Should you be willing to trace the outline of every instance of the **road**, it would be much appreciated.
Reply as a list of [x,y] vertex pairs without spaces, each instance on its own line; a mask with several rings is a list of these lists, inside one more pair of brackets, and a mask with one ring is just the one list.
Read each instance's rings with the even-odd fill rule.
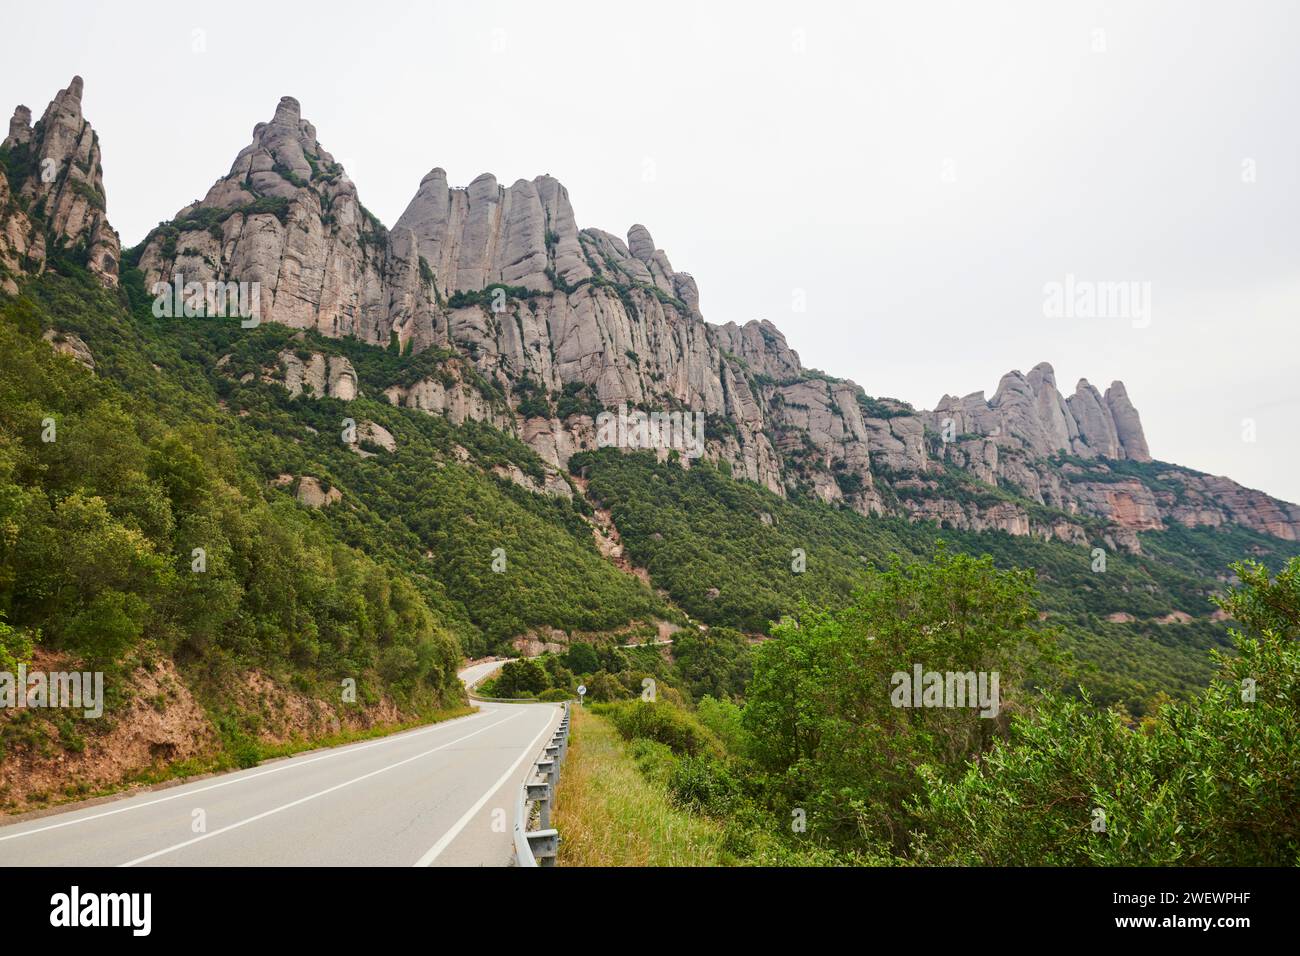
[[[256,866],[260,865],[437,866],[510,865],[515,796],[562,713],[556,704],[482,704],[475,714],[381,738],[303,754],[169,788],[146,792],[0,827],[0,866]],[[462,670],[461,678],[471,684],[502,664],[498,660]]]

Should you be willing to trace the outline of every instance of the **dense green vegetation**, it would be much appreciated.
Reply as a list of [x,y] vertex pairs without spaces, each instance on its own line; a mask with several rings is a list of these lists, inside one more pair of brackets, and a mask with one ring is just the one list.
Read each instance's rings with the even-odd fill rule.
[[[686,472],[674,463],[657,464],[649,453],[625,455],[606,449],[574,457],[571,467],[589,474],[591,497],[609,507],[633,562],[645,567],[679,606],[703,622],[761,633],[805,601],[826,608],[844,607],[868,570],[887,566],[892,555],[911,560],[932,554],[941,538],[953,551],[990,555],[998,568],[1033,568],[1042,597],[1041,609],[1061,633],[1061,644],[1078,658],[1080,680],[1100,703],[1121,702],[1139,716],[1160,692],[1182,697],[1204,688],[1213,670],[1208,651],[1229,646],[1226,624],[1211,619],[1211,601],[1230,562],[1251,553],[1275,569],[1300,547],[1237,527],[1188,529],[1177,525],[1165,532],[1142,534],[1142,554],[1108,551],[1104,572],[1093,571],[1092,548],[1105,542],[1079,546],[998,532],[962,532],[894,518],[870,518],[804,498],[783,499],[751,483],[735,481],[701,460]],[[1194,615],[1191,623],[1161,624],[1158,620],[1176,610]],[[1135,617],[1131,623],[1108,622],[1105,617],[1118,611]]]
[[[665,699],[596,705],[627,740],[646,779],[664,788],[674,803],[722,826],[724,851],[748,862],[1000,865],[1297,865],[1300,855],[1300,561],[1294,558],[1273,580],[1264,566],[1247,561],[1234,567],[1241,581],[1220,603],[1244,629],[1232,632],[1235,654],[1215,654],[1216,674],[1208,690],[1185,702],[1169,702],[1140,722],[1117,710],[1032,689],[1059,667],[1052,632],[1036,624],[1035,593],[1026,573],[997,570],[989,560],[940,553],[932,563],[900,564],[874,575],[848,606],[832,613],[803,609],[757,650],[745,705],[705,698],[693,713]],[[899,705],[896,674],[908,675],[918,662],[928,671],[996,671],[1001,675],[999,715],[985,719],[972,707]]]
[[[124,315],[114,299],[90,280],[50,278],[0,307],[0,612],[5,621],[0,658],[25,658],[33,646],[66,653],[90,668],[105,671],[110,715],[125,693],[115,676],[160,655],[172,658],[211,692],[215,710],[222,710],[219,689],[236,669],[255,667],[338,700],[341,679],[351,678],[362,703],[387,694],[416,712],[439,710],[462,700],[455,672],[461,655],[455,636],[440,623],[408,575],[346,543],[283,494],[271,494],[213,422],[183,415],[187,401],[175,386],[124,390],[112,374],[116,355],[126,355],[127,330],[103,320]],[[43,328],[55,324],[66,331],[77,327],[94,340],[106,374],[92,375],[38,339]],[[42,717],[26,711],[4,724],[6,736],[26,735],[24,724]],[[232,740],[245,733],[236,720],[218,722]]]
[[608,643],[574,642],[563,654],[545,653],[536,658],[515,660],[505,663],[498,675],[481,683],[478,689],[483,696],[508,698],[577,699],[576,687],[585,685],[587,702],[609,702],[641,697],[652,699],[662,694],[679,703],[689,703],[707,696],[730,699],[742,697],[751,672],[751,648],[744,635],[729,628],[717,627],[701,631],[689,628],[676,632],[669,655],[664,646],[644,645],[628,647]]

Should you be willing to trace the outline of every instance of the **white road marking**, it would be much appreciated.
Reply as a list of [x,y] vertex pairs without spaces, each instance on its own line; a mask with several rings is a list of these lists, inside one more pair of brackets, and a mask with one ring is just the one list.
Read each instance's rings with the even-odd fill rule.
[[[0,842],[6,841],[107,817],[260,778],[289,769],[300,767],[341,755],[355,753],[395,741],[408,740],[450,726],[457,722],[463,723],[496,711],[480,711],[474,714],[439,723],[409,732],[390,735],[368,743],[340,746],[318,756],[300,760],[290,758],[259,773],[236,776],[208,785],[192,789],[182,787],[180,792],[153,800],[132,803],[115,809],[5,835],[0,835]],[[10,826],[21,826],[20,822]]]
[[441,745],[359,776],[213,831],[142,856],[119,865],[123,867],[131,867],[252,823],[383,773],[447,748],[514,719],[519,714],[512,714],[504,719]]
[[535,752],[534,747],[551,726],[551,718],[548,718],[541,731],[527,746],[520,756],[491,788],[412,866],[417,867],[428,867],[450,844],[496,792],[504,785],[523,761]]

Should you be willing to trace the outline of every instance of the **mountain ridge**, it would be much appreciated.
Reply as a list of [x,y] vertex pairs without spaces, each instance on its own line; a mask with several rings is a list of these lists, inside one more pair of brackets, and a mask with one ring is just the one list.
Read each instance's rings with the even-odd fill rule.
[[716,325],[703,319],[695,278],[675,268],[644,225],[634,224],[625,240],[599,229],[580,229],[566,188],[549,174],[503,186],[487,172],[460,188],[448,186],[445,170],[432,168],[391,230],[365,209],[352,180],[320,143],[296,98],[283,96],[269,122],[259,122],[228,174],[129,253],[147,288],[176,280],[254,282],[262,320],[414,354],[443,349],[455,355],[440,374],[383,389],[388,402],[434,414],[485,421],[517,436],[537,453],[551,473],[545,486],[563,494],[562,475],[574,454],[597,447],[597,412],[620,407],[700,411],[710,423],[704,457],[780,495],[807,495],[869,515],[897,514],[962,530],[997,530],[1133,551],[1141,548],[1136,534],[1175,522],[1186,526],[1236,524],[1291,541],[1300,539],[1300,508],[1220,477],[1153,461],[1138,413],[1122,381],[1101,392],[1083,378],[1068,398],[1059,391],[1050,363],[1004,374],[994,394],[944,395],[932,411],[868,395],[857,383],[805,368],[776,325],[764,320]]

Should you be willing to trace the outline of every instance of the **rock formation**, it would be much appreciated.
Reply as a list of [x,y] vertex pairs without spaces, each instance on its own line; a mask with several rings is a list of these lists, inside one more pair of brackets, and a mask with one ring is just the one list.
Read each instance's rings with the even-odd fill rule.
[[[716,326],[704,321],[696,280],[675,268],[644,225],[632,225],[624,239],[603,230],[579,227],[567,189],[548,174],[504,186],[486,172],[464,187],[451,186],[441,167],[428,172],[391,232],[366,211],[351,180],[320,143],[295,98],[284,97],[269,122],[258,124],[227,175],[145,240],[138,261],[147,282],[240,281],[257,283],[262,320],[413,353],[446,352],[435,373],[382,388],[390,404],[463,422],[482,421],[511,432],[534,449],[547,465],[545,483],[503,469],[502,477],[550,494],[572,493],[562,474],[573,454],[597,446],[596,416],[604,409],[673,409],[706,415],[705,458],[781,495],[797,492],[868,514],[899,514],[962,528],[1055,538],[1083,545],[1099,537],[1080,518],[1102,518],[1107,547],[1138,548],[1138,532],[1167,525],[1236,523],[1284,538],[1300,539],[1300,509],[1220,479],[1152,461],[1138,414],[1121,382],[1102,393],[1082,379],[1066,398],[1049,363],[1004,375],[994,394],[944,395],[932,412],[868,394],[855,383],[804,368],[778,329],[766,320]],[[347,361],[289,348],[269,375],[295,394],[355,398],[358,381]],[[19,114],[9,137],[19,144],[28,126]]]
[[254,283],[259,297],[261,320],[317,331],[329,337],[351,336],[373,344],[388,345],[393,335],[422,349],[432,343],[427,300],[409,296],[409,284],[419,278],[418,264],[392,259],[388,231],[358,202],[356,189],[344,170],[317,141],[314,126],[301,118],[298,100],[284,96],[270,121],[255,125],[251,143],[239,153],[228,175],[214,183],[203,199],[182,209],[170,224],[151,233],[139,258],[147,287],[172,282],[178,274],[187,282],[229,281]]
[[[1004,375],[993,398],[986,402],[981,391],[959,399],[945,394],[929,418],[939,432],[953,427],[958,434],[988,436],[1003,446],[1022,449],[1035,458],[1064,453],[1087,457],[1151,461],[1138,416],[1120,382],[1113,383],[1104,400],[1085,378],[1080,380],[1073,395],[1067,400],[1057,391],[1053,366],[1044,362],[1034,367],[1027,376],[1015,370]],[[1116,408],[1126,421],[1122,434],[1116,420]]]
[[287,349],[279,354],[279,376],[273,371],[266,380],[281,382],[293,398],[305,393],[312,397],[330,397],[345,401],[351,401],[356,398],[358,393],[356,372],[347,358],[340,356],[327,356],[322,353]]
[[1137,411],[1130,401],[1123,383],[1116,380],[1108,389],[1105,396],[1106,404],[1112,415],[1118,440],[1127,457],[1137,461],[1152,461]]
[[366,420],[357,424],[356,441],[352,446],[353,450],[364,456],[371,454],[363,449],[361,445],[369,445],[380,448],[389,453],[395,452],[397,447],[396,439],[389,430],[374,422]]
[[108,223],[98,136],[82,114],[83,79],[77,75],[49,104],[40,120],[33,126],[29,107],[18,105],[10,121],[8,133],[0,147],[0,291],[16,292],[18,278],[42,273],[55,252],[68,255],[112,286],[117,284],[120,255],[119,237]]
[[298,479],[296,495],[298,500],[306,506],[316,509],[327,507],[342,499],[342,493],[337,487],[330,487],[327,492],[318,478],[310,476],[303,476]]

